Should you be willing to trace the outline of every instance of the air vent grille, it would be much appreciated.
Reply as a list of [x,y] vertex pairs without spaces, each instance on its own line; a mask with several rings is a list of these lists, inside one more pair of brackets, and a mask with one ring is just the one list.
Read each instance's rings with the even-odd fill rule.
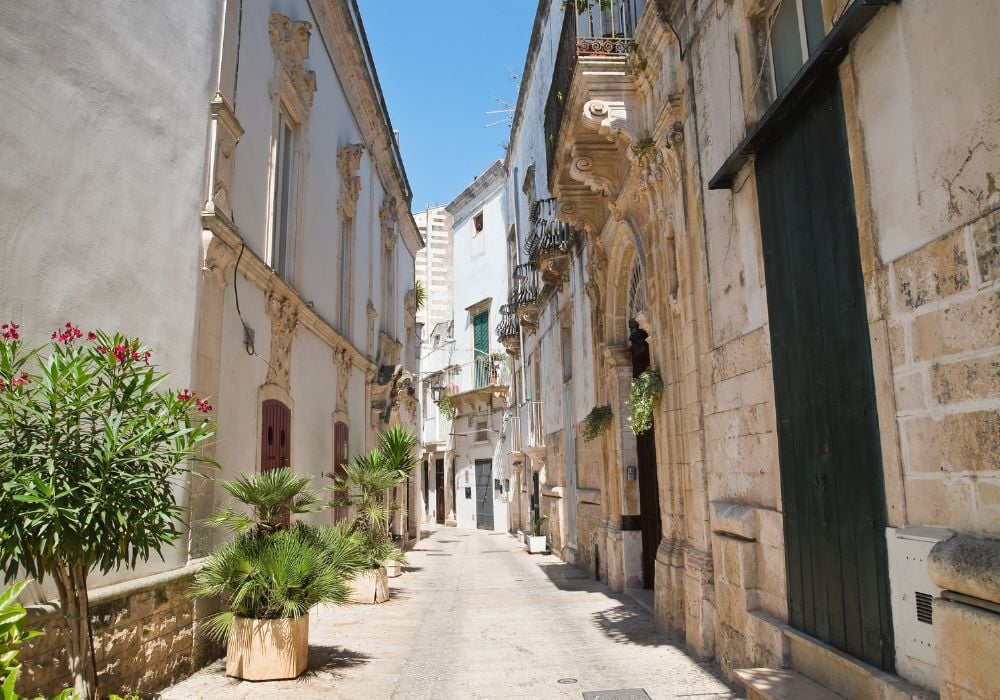
[[916,615],[918,621],[928,624],[932,624],[932,604],[933,596],[919,591],[915,593]]

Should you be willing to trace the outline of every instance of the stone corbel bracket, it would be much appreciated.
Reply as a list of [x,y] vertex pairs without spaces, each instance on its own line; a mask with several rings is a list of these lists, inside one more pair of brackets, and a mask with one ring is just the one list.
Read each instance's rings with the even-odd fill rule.
[[272,87],[272,94],[282,99],[289,110],[293,119],[300,124],[307,120],[317,87],[315,72],[305,70],[304,63],[309,57],[309,46],[312,24],[306,21],[293,21],[288,17],[278,12],[271,12],[269,24],[269,35],[275,58],[275,81]]
[[363,148],[361,144],[352,144],[337,148],[337,167],[341,182],[340,195],[338,206],[341,216],[347,219],[354,219],[356,215],[357,204],[361,189],[360,177],[356,174],[359,169]]

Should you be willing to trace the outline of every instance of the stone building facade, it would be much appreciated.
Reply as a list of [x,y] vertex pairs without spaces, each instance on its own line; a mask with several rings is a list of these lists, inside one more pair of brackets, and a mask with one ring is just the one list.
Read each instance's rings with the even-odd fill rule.
[[506,438],[512,418],[507,406],[516,388],[509,361],[494,331],[501,318],[511,319],[506,312],[509,279],[504,261],[508,245],[507,227],[502,204],[505,179],[504,165],[496,160],[442,210],[450,225],[450,268],[446,284],[451,305],[446,318],[433,317],[434,325],[425,329],[421,365],[423,420],[423,511],[425,522],[506,532],[510,525],[510,476],[509,443]]
[[[527,529],[536,512],[547,515],[552,549],[615,588],[651,587],[657,621],[701,655],[716,658],[730,677],[758,690],[770,683],[821,686],[847,697],[994,697],[1000,690],[996,664],[968,650],[998,633],[1000,426],[1000,290],[997,279],[998,68],[986,55],[987,34],[1000,20],[995,2],[969,2],[959,9],[926,0],[654,0],[571,5],[540,1],[507,156],[507,208],[519,244],[509,300],[522,322],[517,351],[525,391],[542,409],[520,407],[524,467],[514,488],[525,505],[514,528]],[[649,365],[663,379],[650,432],[638,437],[627,428],[632,378]],[[606,405],[613,417],[596,440],[582,440],[587,414]]]
[[[378,429],[396,422],[416,428],[418,413],[414,380],[418,355],[414,295],[414,257],[424,243],[410,212],[411,195],[356,6],[347,0],[295,0],[263,3],[201,3],[198,9],[165,6],[133,13],[0,3],[4,61],[14,85],[0,132],[0,154],[22,165],[6,173],[2,208],[4,236],[20,263],[0,284],[4,315],[17,319],[34,340],[66,321],[139,335],[155,349],[159,366],[171,373],[171,382],[212,398],[219,429],[205,455],[222,465],[218,478],[288,465],[323,489],[340,463],[373,446]],[[151,691],[189,672],[218,650],[204,645],[195,625],[205,611],[182,594],[191,577],[222,535],[200,524],[225,498],[214,482],[191,475],[177,485],[177,499],[189,509],[190,530],[159,559],[91,579],[101,687],[106,691]],[[62,648],[50,607],[38,606],[39,621],[51,633],[28,644],[20,692],[54,692],[67,683],[56,649]],[[404,542],[419,533],[415,518],[393,524]],[[53,597],[47,581],[31,591],[39,604]],[[399,498],[415,497],[419,486],[412,484]],[[310,516],[329,523],[332,513]]]

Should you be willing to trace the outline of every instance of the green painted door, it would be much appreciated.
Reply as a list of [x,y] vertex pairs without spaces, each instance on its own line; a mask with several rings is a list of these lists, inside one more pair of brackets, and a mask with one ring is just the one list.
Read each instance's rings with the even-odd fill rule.
[[476,388],[480,388],[490,384],[489,339],[489,311],[483,311],[473,316],[473,332],[474,364],[476,376]]
[[818,86],[789,126],[757,156],[756,169],[771,339],[787,567],[789,624],[839,649],[889,672],[895,667],[886,546],[886,511],[871,352],[847,139],[840,85],[834,78]]

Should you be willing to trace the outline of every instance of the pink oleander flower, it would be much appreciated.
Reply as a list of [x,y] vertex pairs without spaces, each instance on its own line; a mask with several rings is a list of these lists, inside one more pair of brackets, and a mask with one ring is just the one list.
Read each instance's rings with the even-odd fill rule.
[[19,335],[18,330],[19,324],[11,322],[0,325],[0,331],[4,340],[19,340]]
[[107,346],[100,345],[96,347],[96,349],[101,355],[105,355],[107,354],[109,349]]
[[23,373],[18,377],[14,378],[11,382],[11,387],[25,386],[31,383],[31,379],[27,373]]
[[195,395],[191,393],[189,389],[184,389],[182,392],[177,394],[177,399],[180,401],[188,402],[195,398]]
[[203,412],[207,413],[212,411],[212,405],[207,401],[201,399],[195,398],[195,403],[198,409]]
[[53,331],[50,338],[60,343],[67,344],[74,340],[82,337],[83,335],[79,328],[74,326],[69,322],[67,322],[62,330]]
[[93,341],[97,339],[97,334],[92,331],[87,332],[87,337],[88,341]]
[[130,352],[126,345],[119,345],[114,348],[112,352],[116,363],[123,363],[130,358]]

